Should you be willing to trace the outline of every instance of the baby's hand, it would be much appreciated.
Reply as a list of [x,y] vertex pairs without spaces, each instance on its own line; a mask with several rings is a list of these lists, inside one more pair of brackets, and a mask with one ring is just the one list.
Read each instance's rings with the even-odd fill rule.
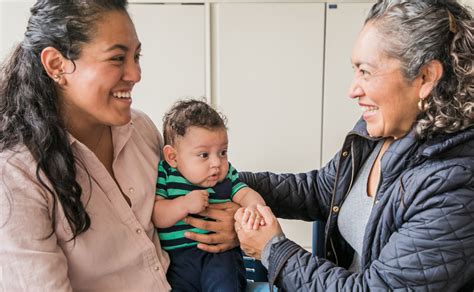
[[188,210],[188,214],[194,214],[202,212],[205,208],[209,206],[208,198],[209,196],[208,192],[205,190],[196,190],[189,192],[187,195],[183,197],[185,201],[185,206],[186,206]]
[[260,225],[261,226],[265,225],[265,222],[262,215],[257,211],[256,205],[252,205],[254,206],[249,206],[245,208],[244,213],[242,217],[241,225],[248,229],[249,230],[258,230]]

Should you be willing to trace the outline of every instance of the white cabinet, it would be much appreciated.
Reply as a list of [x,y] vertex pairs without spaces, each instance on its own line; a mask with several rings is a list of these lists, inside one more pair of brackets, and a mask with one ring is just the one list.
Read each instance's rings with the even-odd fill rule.
[[353,70],[351,64],[351,57],[353,45],[368,13],[373,3],[328,3],[326,13],[326,36],[324,86],[323,128],[322,133],[322,165],[328,162],[340,148],[346,135],[352,128],[361,115],[361,111],[357,104],[357,100],[351,100],[348,96],[348,90],[353,77]]
[[[320,156],[324,34],[324,3],[217,3],[212,6],[212,24],[214,28],[212,36],[213,76],[213,100],[219,109],[225,113],[228,119],[230,145],[229,152],[230,159],[237,168],[242,170],[284,172],[301,172],[319,167]],[[311,247],[311,224],[285,220],[282,225],[286,235],[306,247]]]
[[319,163],[320,143],[323,54],[324,24],[324,3],[224,3],[212,5],[212,24],[216,28],[213,32],[213,101],[229,118],[229,133],[231,144],[229,154],[236,165],[243,169],[254,170],[269,170],[279,172],[293,172],[318,167]]
[[188,5],[172,4],[168,5],[158,4],[129,4],[129,11],[135,25],[139,39],[142,43],[142,56],[141,60],[142,76],[141,82],[136,85],[133,92],[133,107],[144,110],[152,119],[161,131],[163,115],[175,100],[186,97],[202,97],[206,95],[205,52],[205,5]]

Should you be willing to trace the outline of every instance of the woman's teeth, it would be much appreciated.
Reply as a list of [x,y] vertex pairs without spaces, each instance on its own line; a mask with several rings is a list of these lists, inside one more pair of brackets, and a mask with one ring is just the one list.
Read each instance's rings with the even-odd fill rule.
[[115,92],[114,91],[113,96],[120,99],[130,99],[131,97],[131,92],[129,91],[127,92]]
[[362,106],[361,108],[363,112],[368,112],[368,113],[377,111],[378,109],[378,107],[372,106]]

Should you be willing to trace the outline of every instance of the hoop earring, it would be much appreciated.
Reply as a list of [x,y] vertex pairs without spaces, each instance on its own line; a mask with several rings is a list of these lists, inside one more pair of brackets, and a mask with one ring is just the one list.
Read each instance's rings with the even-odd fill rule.
[[427,107],[427,103],[425,98],[420,98],[420,100],[418,102],[418,107],[421,112],[424,112],[425,111]]

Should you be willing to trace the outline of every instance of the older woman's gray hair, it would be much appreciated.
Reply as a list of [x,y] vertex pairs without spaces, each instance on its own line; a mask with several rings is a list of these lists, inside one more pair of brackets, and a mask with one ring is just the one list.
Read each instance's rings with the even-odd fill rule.
[[442,77],[428,98],[420,104],[421,112],[417,119],[415,127],[419,138],[430,138],[439,134],[456,132],[474,125],[474,99],[473,70],[474,56],[473,52],[474,44],[473,38],[474,30],[474,24],[471,11],[454,0],[450,1],[424,0],[379,0],[372,8],[365,22],[371,22],[383,37],[384,42],[381,46],[387,55],[401,61],[402,71],[407,81],[411,81],[417,76],[424,65],[433,60],[438,60],[442,64],[444,72]]

